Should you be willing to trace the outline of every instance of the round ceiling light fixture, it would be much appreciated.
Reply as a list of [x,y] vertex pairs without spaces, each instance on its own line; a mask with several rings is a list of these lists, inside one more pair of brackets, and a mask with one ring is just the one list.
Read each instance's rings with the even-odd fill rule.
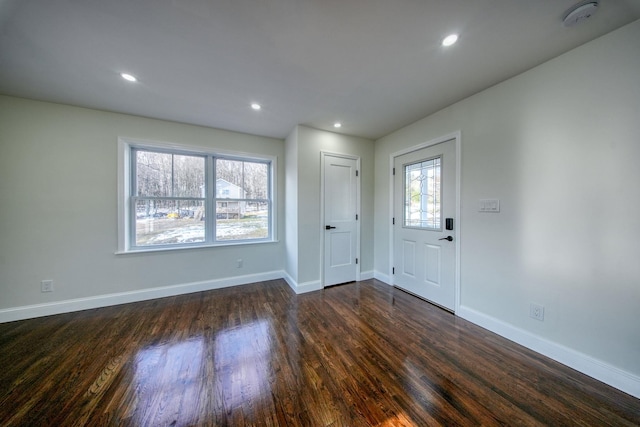
[[252,103],[251,106],[252,109],[257,111],[262,109],[260,108],[262,108],[260,104],[256,103]]
[[599,6],[599,1],[584,1],[575,5],[566,11],[562,21],[565,27],[571,27],[583,22],[592,16],[597,10]]
[[446,47],[450,46],[456,43],[459,37],[457,34],[451,34],[443,39],[442,41],[442,45]]
[[338,128],[342,127],[342,124],[339,122],[335,122],[333,126],[336,128]]

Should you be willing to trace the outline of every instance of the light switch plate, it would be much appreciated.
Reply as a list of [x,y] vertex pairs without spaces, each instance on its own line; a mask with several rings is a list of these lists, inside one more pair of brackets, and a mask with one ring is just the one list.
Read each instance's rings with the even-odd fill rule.
[[500,203],[499,199],[481,199],[479,202],[479,212],[500,212]]

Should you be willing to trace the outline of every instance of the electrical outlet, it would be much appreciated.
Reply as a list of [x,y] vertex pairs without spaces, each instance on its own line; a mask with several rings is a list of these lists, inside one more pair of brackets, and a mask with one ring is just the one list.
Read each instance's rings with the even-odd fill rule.
[[542,321],[544,320],[544,306],[538,304],[532,303],[530,303],[530,317],[537,320]]
[[41,292],[53,292],[53,280],[44,280],[42,281],[41,282]]
[[237,268],[242,268],[243,266],[243,260],[241,259],[237,259]]

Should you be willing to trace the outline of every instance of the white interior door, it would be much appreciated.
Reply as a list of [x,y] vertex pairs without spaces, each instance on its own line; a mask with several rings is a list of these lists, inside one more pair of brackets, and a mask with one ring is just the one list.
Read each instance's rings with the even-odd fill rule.
[[324,204],[324,273],[324,286],[355,281],[357,273],[357,171],[357,159],[324,154],[324,192],[323,196]]
[[456,169],[455,139],[395,157],[394,162],[395,173],[394,177],[393,280],[395,285],[450,310],[454,310],[455,298],[456,244],[455,240],[456,186]]

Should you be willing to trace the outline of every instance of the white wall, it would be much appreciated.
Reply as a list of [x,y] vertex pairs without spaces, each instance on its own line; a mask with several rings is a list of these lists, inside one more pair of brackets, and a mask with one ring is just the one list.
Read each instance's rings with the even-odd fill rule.
[[[113,113],[0,96],[0,310],[10,308],[161,287],[244,276],[249,280],[262,274],[284,269],[284,215],[280,214],[278,228],[281,242],[273,243],[138,254],[117,255],[117,149],[119,136],[148,140],[164,141],[277,156],[281,164],[278,174],[279,213],[284,210],[284,142],[280,140]],[[53,279],[55,291],[51,293],[40,293],[40,281],[44,279]],[[236,258],[244,259],[243,269],[236,268]]]
[[286,246],[285,249],[286,256],[285,263],[285,269],[295,287],[299,282],[298,275],[298,253],[299,249],[298,238],[298,136],[298,127],[295,127],[285,141],[285,227]]
[[[320,285],[321,273],[321,240],[322,236],[320,204],[321,174],[320,167],[321,151],[361,157],[361,272],[372,274],[373,268],[373,222],[374,146],[371,140],[318,130],[298,125],[287,140],[287,173],[293,172],[296,167],[297,203],[295,204],[297,211],[297,234],[286,238],[294,239],[297,245],[297,259],[291,261],[297,263],[297,284]],[[296,159],[289,158],[289,153],[295,153]]]
[[[640,20],[404,128],[376,142],[376,200],[375,269],[381,275],[389,274],[389,154],[458,130],[462,132],[461,308],[468,316],[560,351],[612,368],[630,376],[637,396],[640,372],[640,132]],[[478,199],[500,198],[500,214],[478,213]],[[544,323],[529,318],[530,301],[545,306]]]

